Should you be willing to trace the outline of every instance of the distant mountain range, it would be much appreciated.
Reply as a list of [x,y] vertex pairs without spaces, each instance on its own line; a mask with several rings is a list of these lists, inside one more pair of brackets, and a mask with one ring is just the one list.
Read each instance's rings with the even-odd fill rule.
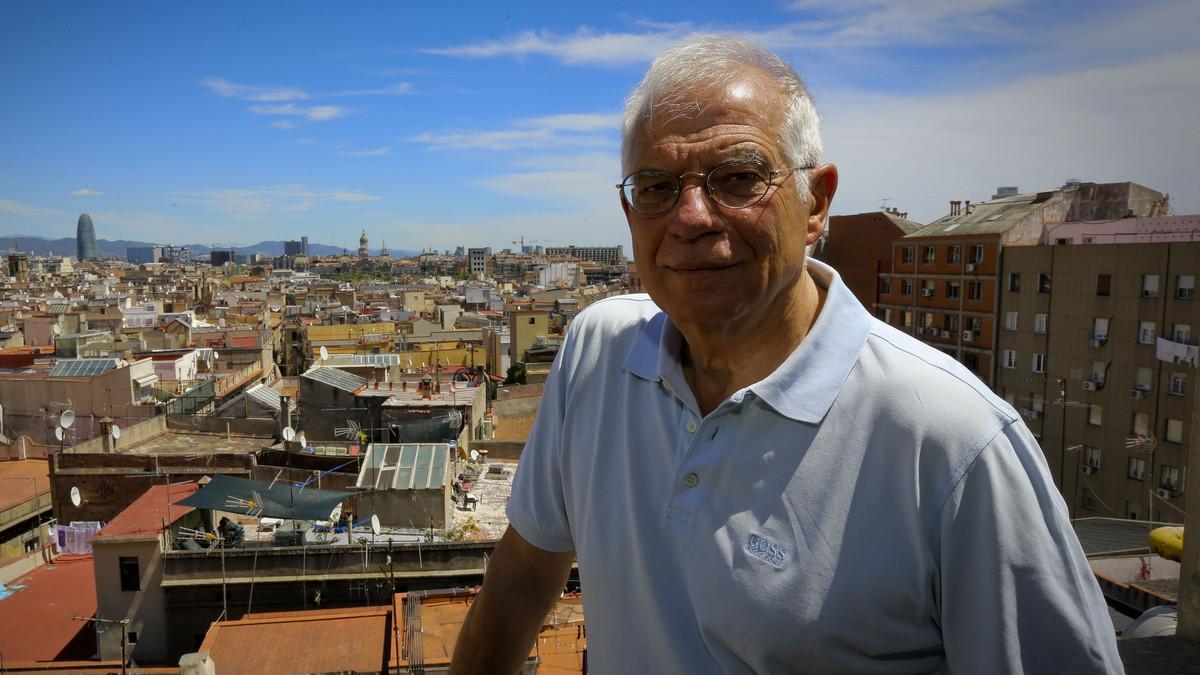
[[[77,251],[75,238],[49,239],[31,236],[0,236],[0,252],[14,251],[31,252],[41,255],[75,256]],[[102,257],[126,258],[126,248],[153,246],[160,244],[138,241],[97,239],[97,252]],[[218,247],[219,251],[231,248],[238,254],[258,253],[274,257],[282,255],[284,251],[284,241],[274,240],[241,247]],[[309,254],[321,256],[342,254],[344,248],[309,242]],[[206,256],[212,250],[211,246],[200,244],[188,244],[184,247],[191,250],[194,256]],[[396,259],[418,255],[418,252],[402,250],[389,250],[389,254]],[[378,253],[379,249],[371,249],[373,255]]]

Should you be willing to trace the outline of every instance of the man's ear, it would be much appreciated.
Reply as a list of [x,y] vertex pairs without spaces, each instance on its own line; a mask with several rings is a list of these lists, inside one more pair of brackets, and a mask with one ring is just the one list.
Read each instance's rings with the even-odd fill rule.
[[824,233],[829,215],[830,206],[838,185],[838,171],[835,164],[825,164],[813,170],[810,179],[810,208],[807,224],[806,243],[810,245],[815,244]]

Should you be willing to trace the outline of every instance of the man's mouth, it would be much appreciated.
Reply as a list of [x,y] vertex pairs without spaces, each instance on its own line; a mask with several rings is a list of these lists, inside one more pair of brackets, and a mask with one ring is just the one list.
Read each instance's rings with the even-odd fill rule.
[[669,270],[676,272],[703,272],[720,271],[734,267],[738,263],[718,262],[700,262],[696,263],[686,263],[667,266]]

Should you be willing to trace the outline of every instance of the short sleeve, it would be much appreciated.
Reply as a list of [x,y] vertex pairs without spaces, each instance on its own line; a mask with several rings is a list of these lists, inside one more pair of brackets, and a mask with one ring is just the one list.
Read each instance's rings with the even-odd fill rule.
[[950,672],[995,673],[1123,673],[1114,630],[1103,596],[1072,527],[1065,506],[1053,484],[1036,441],[1024,426],[1018,422],[1006,426],[981,452],[947,500],[939,517],[940,572],[937,586],[942,634]]
[[567,393],[566,354],[571,345],[569,338],[557,356],[547,377],[537,416],[521,456],[507,508],[508,521],[526,541],[538,548],[552,552],[572,551],[574,547],[564,494],[561,467],[561,444]]

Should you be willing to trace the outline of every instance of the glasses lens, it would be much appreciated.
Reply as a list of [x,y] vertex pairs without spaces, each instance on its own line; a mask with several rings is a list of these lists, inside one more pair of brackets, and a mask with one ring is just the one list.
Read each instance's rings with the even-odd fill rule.
[[709,187],[715,200],[724,206],[738,208],[752,205],[760,201],[770,186],[770,171],[764,166],[755,162],[735,162],[722,165],[713,169],[708,178]]
[[674,203],[678,191],[679,185],[677,177],[670,173],[659,171],[644,171],[629,175],[624,184],[624,192],[627,201],[634,210],[644,214],[654,214],[668,211]]

